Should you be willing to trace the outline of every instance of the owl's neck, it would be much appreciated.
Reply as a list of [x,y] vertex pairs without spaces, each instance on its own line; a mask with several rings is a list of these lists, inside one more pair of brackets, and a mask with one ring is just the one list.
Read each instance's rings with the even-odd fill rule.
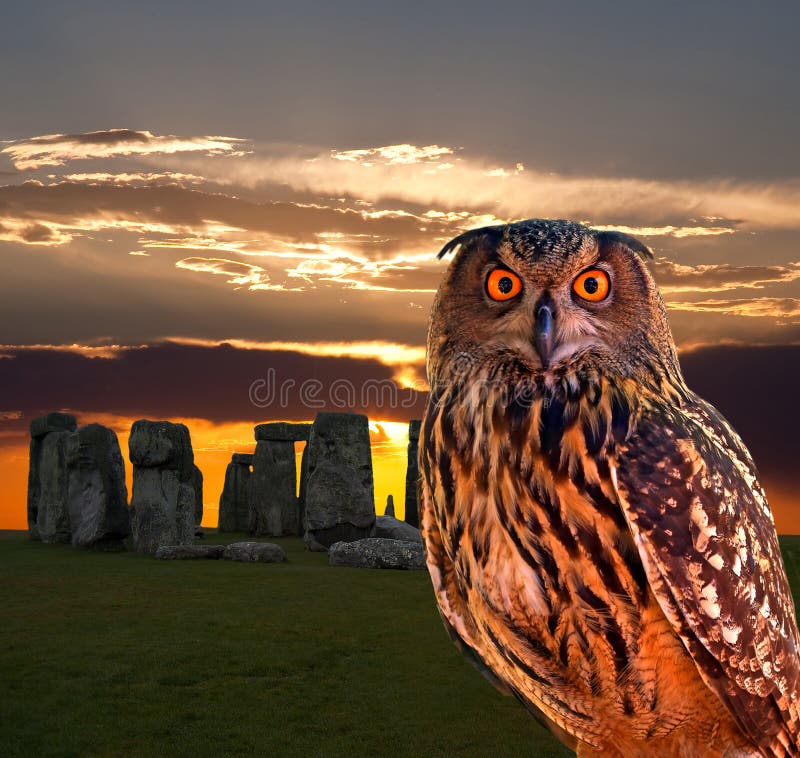
[[444,427],[450,431],[449,447],[467,462],[493,468],[497,462],[496,457],[507,460],[518,456],[522,462],[527,451],[542,458],[553,470],[572,469],[576,460],[587,457],[603,459],[628,437],[635,427],[641,408],[651,398],[669,398],[678,405],[686,399],[686,390],[681,380],[664,374],[659,377],[636,378],[602,374],[589,364],[537,373],[511,360],[503,366],[497,364],[450,383],[442,390],[437,386],[431,391],[430,410],[444,420]]

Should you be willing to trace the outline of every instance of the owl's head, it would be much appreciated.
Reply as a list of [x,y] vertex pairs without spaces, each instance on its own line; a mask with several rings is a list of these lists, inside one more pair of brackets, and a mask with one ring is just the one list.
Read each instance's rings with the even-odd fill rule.
[[440,286],[431,313],[428,346],[428,374],[432,386],[453,380],[453,372],[487,370],[492,366],[513,364],[531,375],[552,375],[570,368],[588,367],[607,375],[645,380],[666,376],[680,377],[676,352],[661,296],[645,263],[653,255],[645,245],[626,234],[596,230],[568,221],[535,219],[468,231],[450,241],[438,255],[458,251]]

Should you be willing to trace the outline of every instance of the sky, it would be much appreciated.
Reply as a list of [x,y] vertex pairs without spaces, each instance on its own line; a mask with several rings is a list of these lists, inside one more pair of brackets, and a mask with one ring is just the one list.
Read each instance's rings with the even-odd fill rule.
[[0,78],[0,466],[0,528],[24,528],[28,429],[31,418],[57,408],[116,429],[125,454],[131,421],[141,417],[177,419],[190,425],[197,460],[205,476],[206,524],[213,527],[226,464],[232,452],[253,450],[252,426],[270,420],[309,421],[318,410],[356,410],[370,414],[379,514],[389,493],[403,501],[407,421],[421,416],[425,401],[424,346],[428,311],[446,263],[434,257],[444,242],[467,228],[531,217],[566,218],[633,233],[654,249],[653,273],[664,294],[687,383],[726,414],[751,448],[782,533],[800,533],[800,512],[795,495],[798,409],[793,400],[800,359],[800,177],[797,27],[800,11],[795,3],[424,3],[191,3],[37,2],[5,8],[0,67],[11,74]]

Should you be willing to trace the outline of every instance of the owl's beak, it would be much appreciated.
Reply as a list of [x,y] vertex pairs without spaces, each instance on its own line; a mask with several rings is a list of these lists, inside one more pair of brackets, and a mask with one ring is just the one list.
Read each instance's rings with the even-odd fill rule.
[[554,328],[554,315],[552,307],[548,304],[542,304],[537,307],[535,314],[535,324],[534,329],[535,345],[543,366],[546,369],[553,349],[555,326]]

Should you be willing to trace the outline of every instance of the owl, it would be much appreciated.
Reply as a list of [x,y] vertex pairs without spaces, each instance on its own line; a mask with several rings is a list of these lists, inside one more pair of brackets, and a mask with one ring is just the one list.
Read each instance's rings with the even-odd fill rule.
[[632,237],[565,221],[529,220],[465,232],[447,244],[439,255],[457,252],[436,295],[429,323],[427,366],[430,390],[420,441],[422,527],[429,569],[440,613],[453,640],[499,690],[515,696],[577,755],[630,756],[787,756],[800,754],[798,627],[771,513],[747,447],[719,412],[685,386],[663,301],[647,267],[648,248]]

